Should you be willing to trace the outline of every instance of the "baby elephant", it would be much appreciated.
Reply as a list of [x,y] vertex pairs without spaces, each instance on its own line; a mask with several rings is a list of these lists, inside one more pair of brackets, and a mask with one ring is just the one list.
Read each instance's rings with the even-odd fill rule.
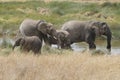
[[58,48],[63,48],[64,49],[65,48],[70,49],[70,43],[71,45],[69,37],[70,35],[67,31],[63,30],[56,30],[57,33],[56,34],[57,42]]
[[70,49],[71,48],[70,44],[71,44],[70,38],[69,40],[70,34],[69,35],[68,31],[62,30],[57,30],[53,29],[51,32],[51,35],[48,36],[48,40],[50,45],[55,44],[57,44],[59,50],[60,49]]
[[40,53],[41,53],[42,42],[41,41],[37,36],[32,36],[28,37],[23,37],[16,40],[14,45],[13,46],[13,51],[16,46],[20,46],[20,48],[21,50],[29,52],[30,50],[34,52],[35,54]]

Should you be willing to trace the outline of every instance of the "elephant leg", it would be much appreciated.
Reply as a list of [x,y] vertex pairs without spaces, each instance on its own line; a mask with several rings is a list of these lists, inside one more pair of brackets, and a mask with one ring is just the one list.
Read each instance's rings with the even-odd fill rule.
[[51,46],[51,42],[50,44],[49,39],[47,35],[43,34],[42,33],[45,44]]
[[71,49],[71,46],[69,45],[66,46],[67,49]]
[[89,45],[89,49],[96,49],[96,46],[94,42],[95,42],[95,36],[96,36],[94,32],[89,32],[91,33],[87,34],[86,41]]
[[89,45],[89,49],[96,49],[96,45],[92,42],[93,43],[88,43]]
[[95,38],[94,40],[91,38],[87,40],[87,42],[89,45],[89,49],[96,49],[96,47],[95,42],[94,44]]
[[62,45],[61,40],[59,40],[57,41],[58,49],[62,48]]
[[12,50],[15,50],[13,49],[17,46],[15,45],[13,45]]
[[65,45],[62,41],[61,46],[62,47],[60,48],[65,49]]
[[61,44],[61,48],[64,49],[71,49],[71,46],[63,42]]
[[111,34],[108,34],[107,37],[107,49],[110,53],[111,51]]
[[89,44],[89,49],[96,49],[96,44],[95,46],[94,40],[89,40],[89,38],[86,42]]

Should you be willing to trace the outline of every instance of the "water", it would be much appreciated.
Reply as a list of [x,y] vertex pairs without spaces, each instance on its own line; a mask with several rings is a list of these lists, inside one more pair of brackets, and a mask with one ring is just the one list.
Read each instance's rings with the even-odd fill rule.
[[13,45],[14,44],[14,40],[10,38],[0,38],[0,47],[9,47]]
[[[71,45],[72,49],[77,52],[82,52],[87,49],[88,49],[88,44],[84,42],[79,42],[81,43],[75,43]],[[111,53],[111,54],[115,55],[120,54],[120,41],[118,40],[112,40],[111,46],[112,44]],[[106,40],[98,40],[95,42],[96,46],[96,50],[100,50],[105,51],[107,52],[106,45]],[[51,46],[57,48],[57,45],[53,45]]]
[[[75,43],[71,45],[72,49],[77,52],[81,52],[87,49],[88,49],[88,44],[84,42],[79,42],[81,43]],[[112,45],[111,43],[112,47],[111,50],[111,54],[115,55],[120,54],[120,40],[112,40]],[[103,51],[107,51],[106,46],[106,40],[98,40],[95,42],[97,51],[98,49]],[[14,40],[11,38],[0,38],[0,46],[2,44],[5,39],[6,43],[13,45],[14,44]],[[53,48],[57,48],[57,45],[52,45]]]
[[[77,52],[81,52],[89,48],[88,47],[87,45],[86,47],[82,44],[83,45],[79,44],[76,44],[78,43],[74,44],[71,45],[73,50]],[[112,46],[111,53],[112,54],[117,55],[115,54],[120,54],[120,45],[119,47],[117,46],[118,47]],[[108,52],[107,51],[106,46],[99,46],[97,43],[96,47],[97,45],[96,50],[100,50]]]

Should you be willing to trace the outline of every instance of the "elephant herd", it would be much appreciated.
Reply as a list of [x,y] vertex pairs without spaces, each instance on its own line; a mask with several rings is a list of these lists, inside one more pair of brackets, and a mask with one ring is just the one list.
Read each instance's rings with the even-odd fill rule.
[[13,46],[13,50],[16,46],[20,46],[20,49],[24,51],[28,51],[29,52],[30,50],[34,52],[35,54],[37,53],[41,53],[41,49],[43,41],[44,39],[45,44],[51,46],[53,44],[57,44],[59,49],[69,49],[71,48],[71,44],[79,42],[85,42],[89,44],[89,49],[95,49],[96,47],[95,42],[95,38],[98,36],[105,35],[107,38],[107,48],[110,52],[111,50],[111,37],[112,35],[109,26],[106,22],[96,21],[84,21],[72,20],[64,23],[59,31],[54,28],[54,25],[43,20],[37,20],[29,19],[25,19],[21,24],[19,28],[19,34],[20,34],[23,36],[21,37],[17,35],[17,37],[19,37],[15,42]]

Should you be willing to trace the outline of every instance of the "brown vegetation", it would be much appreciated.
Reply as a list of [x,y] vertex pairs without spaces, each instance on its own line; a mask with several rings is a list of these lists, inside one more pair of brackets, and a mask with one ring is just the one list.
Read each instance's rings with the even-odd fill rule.
[[71,54],[73,53],[67,54],[60,54],[62,55],[54,54],[43,54],[39,56],[31,55],[33,54],[27,54],[13,53],[8,56],[0,56],[0,80],[119,80],[120,78],[120,57],[119,55],[115,56],[105,55],[94,56],[86,53],[82,54],[81,53],[77,53]]

